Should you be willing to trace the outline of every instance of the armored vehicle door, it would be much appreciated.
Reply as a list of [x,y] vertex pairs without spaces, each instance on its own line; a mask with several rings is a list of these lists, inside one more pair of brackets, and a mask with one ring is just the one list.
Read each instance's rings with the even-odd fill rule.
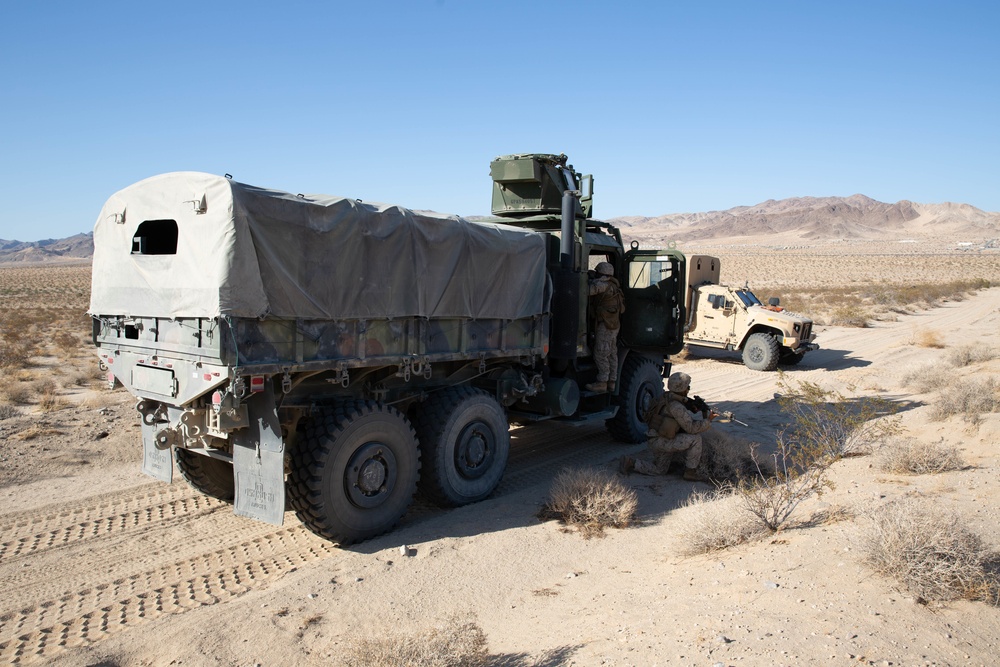
[[623,284],[625,300],[625,311],[622,318],[620,341],[629,348],[654,350],[667,354],[680,352],[684,344],[683,333],[685,317],[683,301],[685,259],[682,253],[672,250],[640,250],[634,242],[632,248],[625,255],[625,273],[627,284]]
[[738,316],[732,294],[726,286],[716,285],[705,285],[698,288],[697,309],[697,324],[689,333],[689,338],[720,343],[732,343],[734,329]]

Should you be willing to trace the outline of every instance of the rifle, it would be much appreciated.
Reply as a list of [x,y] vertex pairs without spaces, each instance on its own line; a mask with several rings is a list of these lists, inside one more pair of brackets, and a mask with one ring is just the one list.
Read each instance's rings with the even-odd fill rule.
[[711,409],[707,403],[702,397],[695,395],[695,396],[687,398],[684,403],[686,408],[693,413],[701,413],[704,418],[708,419]]
[[[696,395],[685,400],[685,407],[690,411],[694,413],[700,412],[705,419],[708,419],[712,411],[709,405],[699,396]],[[733,422],[741,425],[747,427],[747,424],[735,418],[734,413],[730,411],[719,413],[716,421],[722,423]]]

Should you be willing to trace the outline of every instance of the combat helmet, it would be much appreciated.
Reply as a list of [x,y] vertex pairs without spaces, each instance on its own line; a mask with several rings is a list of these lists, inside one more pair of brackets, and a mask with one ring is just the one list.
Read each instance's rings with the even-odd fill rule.
[[682,394],[690,390],[691,377],[687,374],[682,372],[675,372],[669,376],[667,383],[667,387],[670,392]]
[[597,264],[595,268],[596,273],[600,275],[609,276],[614,276],[614,267],[608,262],[604,261]]

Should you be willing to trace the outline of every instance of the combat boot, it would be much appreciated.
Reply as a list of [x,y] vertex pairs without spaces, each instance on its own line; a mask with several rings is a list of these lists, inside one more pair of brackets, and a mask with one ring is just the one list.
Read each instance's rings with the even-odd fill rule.
[[687,481],[698,482],[710,482],[709,478],[704,475],[696,468],[686,468],[683,475],[683,479]]
[[584,388],[588,391],[598,393],[606,393],[608,390],[608,382],[596,382],[594,383],[586,384]]

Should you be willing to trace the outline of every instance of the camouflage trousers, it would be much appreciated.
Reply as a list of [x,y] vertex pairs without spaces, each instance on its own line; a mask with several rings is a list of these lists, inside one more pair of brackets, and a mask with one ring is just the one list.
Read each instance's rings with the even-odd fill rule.
[[685,467],[689,469],[698,468],[702,455],[702,438],[700,434],[678,433],[674,438],[652,437],[647,440],[647,448],[656,455],[656,463],[639,459],[635,460],[635,472],[646,475],[659,475],[666,474],[673,456],[685,451]]
[[598,370],[596,382],[616,382],[617,378],[618,360],[617,346],[616,342],[618,329],[610,330],[604,323],[599,321],[596,328],[595,339],[594,359]]

